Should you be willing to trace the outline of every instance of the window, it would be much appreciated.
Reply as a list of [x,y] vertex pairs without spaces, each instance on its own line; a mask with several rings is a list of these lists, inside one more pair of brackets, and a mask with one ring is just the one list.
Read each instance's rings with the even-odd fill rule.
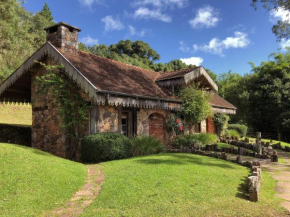
[[128,136],[128,116],[129,116],[128,112],[124,112],[122,113],[121,122],[121,133],[126,136]]

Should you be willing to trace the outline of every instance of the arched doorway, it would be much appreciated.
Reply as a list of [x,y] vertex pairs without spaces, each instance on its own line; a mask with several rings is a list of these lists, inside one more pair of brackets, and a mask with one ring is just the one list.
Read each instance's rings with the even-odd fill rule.
[[150,136],[154,136],[156,138],[162,143],[164,144],[165,142],[165,117],[163,115],[156,113],[154,113],[149,116],[149,134]]

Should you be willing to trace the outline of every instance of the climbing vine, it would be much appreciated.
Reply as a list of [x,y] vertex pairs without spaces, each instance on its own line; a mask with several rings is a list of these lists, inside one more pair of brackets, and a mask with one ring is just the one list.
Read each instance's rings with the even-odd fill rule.
[[80,94],[80,90],[75,83],[68,78],[64,72],[64,65],[47,65],[43,63],[37,62],[46,69],[47,73],[46,74],[36,78],[37,92],[41,97],[51,95],[51,97],[47,97],[48,100],[52,101],[56,104],[58,112],[62,122],[61,126],[64,130],[68,141],[70,156],[71,159],[75,158],[79,140],[84,134],[85,126],[84,122],[88,120],[88,114],[90,106],[84,99]]
[[224,134],[228,124],[228,122],[230,118],[228,115],[221,113],[216,113],[214,116],[214,120],[215,126],[218,131],[219,136]]
[[198,123],[212,115],[212,111],[211,107],[209,103],[209,97],[210,97],[209,93],[201,89],[200,89],[198,84],[193,84],[187,87],[186,87],[180,91],[179,96],[182,99],[183,103],[183,108],[181,112],[181,114],[184,118],[186,122],[186,123],[191,124]]

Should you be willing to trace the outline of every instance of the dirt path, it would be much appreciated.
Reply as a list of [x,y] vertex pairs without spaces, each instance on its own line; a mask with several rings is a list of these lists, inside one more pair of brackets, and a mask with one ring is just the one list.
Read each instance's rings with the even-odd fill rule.
[[285,200],[286,201],[282,202],[282,206],[285,207],[290,213],[290,153],[285,152],[277,150],[279,157],[279,163],[273,163],[266,165],[263,166],[263,170],[268,171],[272,177],[273,179],[277,180],[276,189],[275,189],[277,192],[277,196]]
[[82,213],[85,208],[91,204],[98,195],[101,189],[102,184],[105,179],[105,175],[104,175],[102,167],[98,164],[99,165],[89,165],[88,168],[88,174],[86,179],[85,184],[79,191],[75,193],[69,202],[63,207],[61,207],[55,210],[52,214],[53,216],[68,217],[77,216]]

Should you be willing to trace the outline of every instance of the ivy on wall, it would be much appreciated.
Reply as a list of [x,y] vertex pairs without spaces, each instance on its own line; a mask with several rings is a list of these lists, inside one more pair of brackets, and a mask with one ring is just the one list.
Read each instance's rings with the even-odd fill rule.
[[203,120],[211,116],[212,116],[212,109],[209,103],[209,99],[210,95],[209,93],[201,89],[198,84],[191,84],[193,85],[188,86],[183,89],[180,90],[179,95],[183,102],[183,108],[181,112],[181,115],[188,124],[200,123]]
[[73,82],[68,78],[64,72],[64,65],[47,65],[43,63],[37,62],[46,69],[47,73],[46,74],[36,78],[36,83],[38,91],[37,94],[41,97],[51,94],[52,97],[48,97],[47,99],[52,101],[56,104],[59,116],[61,119],[62,124],[61,127],[63,127],[67,138],[69,140],[67,145],[69,146],[70,158],[73,159],[77,156],[76,155],[79,139],[84,136],[85,124],[84,124],[88,119],[89,110],[91,106],[87,103],[81,95],[80,90],[77,86],[77,84]]
[[228,124],[228,122],[230,119],[231,118],[227,115],[222,113],[216,113],[214,116],[214,120],[215,126],[217,130],[219,136],[224,135],[226,129]]

